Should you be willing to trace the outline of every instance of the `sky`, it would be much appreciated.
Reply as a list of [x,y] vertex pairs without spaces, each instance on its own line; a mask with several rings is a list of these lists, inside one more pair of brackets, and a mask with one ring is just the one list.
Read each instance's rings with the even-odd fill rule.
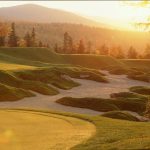
[[90,19],[91,19],[105,23],[110,24],[113,26],[114,26],[126,29],[134,30],[135,28],[134,23],[142,21],[146,19],[146,17],[150,15],[150,9],[148,8],[138,7],[134,7],[130,5],[128,5],[121,1],[0,1],[0,7],[7,7],[24,4],[29,4],[29,3],[33,4],[37,4],[51,8],[54,8],[63,10],[73,12],[77,14],[82,15],[86,17],[90,17]]

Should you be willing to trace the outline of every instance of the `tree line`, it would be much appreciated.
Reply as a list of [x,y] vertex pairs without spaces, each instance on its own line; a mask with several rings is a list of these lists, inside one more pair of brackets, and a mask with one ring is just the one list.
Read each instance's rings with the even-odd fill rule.
[[73,38],[68,34],[70,33],[66,32],[64,34],[63,42],[63,46],[61,46],[56,43],[54,47],[54,51],[58,53],[76,54],[92,54],[105,55],[114,57],[120,59],[128,58],[129,59],[150,59],[150,45],[147,45],[145,50],[144,52],[140,54],[133,46],[130,46],[127,52],[125,53],[121,47],[122,46],[115,46],[111,47],[104,44],[94,50],[95,48],[93,50],[93,45],[91,41],[90,41],[85,44],[83,40],[81,38],[78,43],[74,43],[73,40]]
[[41,47],[46,46],[48,45],[44,45],[41,40],[37,40],[36,36],[36,32],[34,26],[32,29],[31,33],[29,32],[26,33],[23,38],[21,38],[16,34],[15,23],[12,23],[10,28],[7,24],[3,23],[0,23],[0,47],[6,47],[4,46],[11,47]]
[[[95,49],[95,45],[90,41],[89,40],[86,44],[81,38],[78,42],[75,42],[71,35],[67,32],[65,32],[62,41],[63,45],[54,44],[54,51],[58,53],[77,54],[92,54],[105,55],[112,56],[119,59],[127,58],[132,59],[139,59],[137,58],[144,59],[150,59],[150,45],[147,45],[145,50],[143,53],[139,54],[136,49],[132,46],[130,46],[129,50],[126,52],[124,52],[121,46],[115,46],[111,47],[105,44],[102,45],[96,48]],[[26,33],[25,33],[24,37],[21,38],[16,34],[15,23],[12,23],[10,27],[9,28],[8,24],[2,23],[0,23],[0,46],[3,47],[5,46],[10,47],[49,47],[49,45],[42,42],[42,40],[37,39],[35,28],[33,27],[31,31]]]

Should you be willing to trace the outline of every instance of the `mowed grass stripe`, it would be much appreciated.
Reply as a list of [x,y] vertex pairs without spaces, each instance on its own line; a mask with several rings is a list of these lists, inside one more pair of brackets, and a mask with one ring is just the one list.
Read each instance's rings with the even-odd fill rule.
[[66,117],[61,115],[45,113],[32,112],[20,111],[22,110],[15,111],[11,111],[1,110],[0,113],[0,149],[3,150],[32,150],[34,149],[39,150],[43,149],[44,150],[65,150],[69,149],[74,146],[83,142],[90,138],[95,132],[95,127],[92,123],[79,119],[71,117]]
[[0,62],[0,70],[26,70],[35,69],[35,67],[33,66],[22,65],[18,64],[4,63]]

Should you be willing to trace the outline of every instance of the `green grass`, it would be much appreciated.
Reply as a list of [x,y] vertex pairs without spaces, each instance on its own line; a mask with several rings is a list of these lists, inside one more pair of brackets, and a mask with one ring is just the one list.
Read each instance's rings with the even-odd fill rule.
[[[84,121],[81,125],[78,121],[78,123],[74,123],[74,118],[76,118],[88,121],[94,124],[96,128],[96,132],[91,138],[80,143],[75,143],[78,144],[70,149],[73,150],[97,150],[130,149],[150,149],[150,124],[143,122],[134,122],[130,121],[113,119],[100,116],[90,116],[80,115],[69,113],[65,113],[45,111],[39,110],[40,111],[34,110],[7,110],[8,112],[9,116],[7,117],[3,117],[2,124],[5,127],[2,129],[9,129],[6,127],[10,125],[10,123],[5,124],[6,122],[11,121],[17,125],[10,129],[12,129],[18,132],[24,129],[14,137],[21,136],[19,142],[24,145],[28,139],[28,142],[32,141],[31,145],[27,144],[24,146],[34,146],[37,150],[38,146],[47,146],[49,147],[44,150],[48,150],[51,145],[54,141],[58,143],[55,146],[59,145],[60,146],[67,144],[74,140],[72,138],[68,138],[66,143],[65,137],[64,140],[59,137],[58,141],[53,139],[51,140],[46,140],[52,137],[53,138],[56,134],[57,130],[53,130],[53,132],[49,134],[51,131],[52,124],[51,117],[57,117],[62,118],[61,126],[59,132],[64,125],[63,124],[64,119],[65,122],[69,121],[68,124],[73,123],[69,128],[73,127],[77,129],[80,125],[80,131],[86,132],[85,123],[88,123]],[[24,117],[18,122],[27,122],[20,125],[16,122],[19,117],[22,117],[21,112],[25,111],[24,112]],[[8,118],[13,115],[16,111],[17,115],[17,119],[8,120]],[[51,136],[45,139],[43,144],[42,135],[47,136],[45,137]],[[66,130],[61,134],[69,135],[70,132],[66,132]],[[33,149],[33,147],[28,147],[27,150]],[[61,124],[55,124],[55,128]],[[27,138],[29,131],[31,136]],[[78,140],[79,136],[76,136],[75,140]],[[59,140],[62,140],[62,143],[60,144]],[[58,137],[62,135],[58,133]],[[36,138],[36,142],[34,142],[34,138]],[[61,147],[56,147],[57,150]],[[2,113],[1,113],[1,115],[7,115]],[[5,109],[1,111],[6,111]],[[55,150],[55,147],[52,148]],[[42,130],[40,130],[41,128],[42,126]],[[75,126],[78,125],[78,127]],[[16,118],[15,114],[14,115]],[[28,130],[31,129],[33,130]],[[13,143],[12,144],[14,147]],[[14,142],[15,145],[15,141]]]
[[150,149],[150,142],[149,144],[150,138],[150,132],[149,127],[150,129],[150,124],[148,123],[143,123],[128,121],[119,120],[106,118],[104,117],[97,116],[89,119],[97,126],[97,131],[95,136],[89,140],[84,144],[77,145],[77,146],[71,149],[72,150],[121,150],[119,149],[128,150],[134,149],[139,150]]
[[[84,78],[80,75],[82,75],[86,76],[84,77],[85,79],[94,80],[100,82],[108,82],[104,75],[96,70],[94,69],[90,69],[78,66],[66,65],[50,64],[42,67],[21,65],[12,64],[8,68],[8,63],[3,63],[3,66],[0,71],[0,83],[4,85],[16,88],[18,88],[18,92],[19,90],[23,90],[27,92],[29,90],[40,93],[40,94],[49,95],[55,95],[59,93],[58,88],[66,90],[70,89],[79,85],[80,84],[75,82],[70,78],[67,77],[79,78]],[[18,99],[14,98],[17,100],[21,99],[21,96],[17,96],[17,92],[15,96],[19,98]],[[13,97],[12,93],[7,93],[8,95]],[[9,101],[6,97],[5,101]],[[0,99],[0,100],[4,101],[4,99]],[[50,86],[53,85],[54,87]],[[13,66],[12,68],[10,67]]]
[[[102,82],[108,82],[105,76],[95,69],[106,69],[115,74],[128,74],[129,77],[134,79],[148,81],[149,79],[149,75],[140,70],[138,66],[141,61],[141,69],[144,66],[149,67],[149,60],[135,60],[137,61],[129,60],[125,60],[123,61],[115,59],[111,57],[105,56],[91,55],[85,54],[87,55],[64,55],[58,54],[46,48],[0,48],[0,83],[4,85],[16,88],[19,90],[24,90],[28,93],[28,90],[34,91],[42,94],[49,95],[54,95],[60,93],[57,89],[48,85],[51,84],[58,88],[67,90],[79,85],[79,84],[70,79],[63,78],[64,74],[74,78],[82,78],[95,81]],[[137,69],[133,68],[137,66]]]
[[131,86],[130,91],[140,94],[146,95],[150,95],[150,87],[138,86],[134,86],[136,87],[132,87]]
[[139,70],[145,71],[146,72],[150,72],[150,60],[148,59],[125,59],[127,60],[123,60],[121,61],[132,68],[135,68]]
[[103,112],[123,110],[133,111],[141,114],[142,113],[145,111],[148,98],[146,97],[143,98],[137,97],[130,98],[130,97],[127,98],[121,97],[113,99],[109,99],[95,98],[79,98],[65,97],[58,100],[57,99],[57,103],[59,103],[63,105],[75,107],[84,108],[92,109],[93,110]]
[[103,114],[102,115],[102,116],[115,119],[127,120],[132,121],[140,121],[138,118],[125,111],[109,111],[111,112],[107,112]]
[[7,85],[0,84],[0,101],[14,101],[27,97],[35,96],[35,95],[28,91],[22,89],[16,88],[9,86],[5,86]]
[[38,112],[34,111],[16,110],[0,110],[0,125],[1,129],[0,140],[0,149],[3,150],[34,150],[32,149],[40,150],[45,149],[43,150],[48,150],[52,149],[54,150],[61,149],[59,150],[68,149],[90,138],[95,132],[95,126],[91,123],[82,119],[77,118],[73,117],[65,116],[57,114]]
[[[90,55],[87,54],[83,55],[64,55],[58,54],[46,48],[0,48],[0,53],[3,57],[5,55],[8,59],[4,61],[14,62],[18,63],[18,58],[19,60],[19,64],[24,62],[26,65],[28,60],[31,64],[31,65],[35,64],[34,62],[41,62],[40,66],[42,63],[46,63],[61,64],[66,64],[79,65],[85,67],[98,69],[101,68],[105,68],[111,66],[121,67],[125,67],[125,65],[121,62],[120,61],[108,56]],[[22,62],[21,60],[22,58]],[[37,65],[39,65],[38,63]],[[33,64],[32,63],[33,61]]]

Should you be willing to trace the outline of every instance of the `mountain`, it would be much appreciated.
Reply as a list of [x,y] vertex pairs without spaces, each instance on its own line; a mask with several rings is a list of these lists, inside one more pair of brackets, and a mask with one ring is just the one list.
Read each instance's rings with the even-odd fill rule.
[[31,32],[33,27],[35,28],[37,40],[41,39],[43,43],[48,44],[52,49],[56,42],[61,47],[63,43],[63,38],[64,32],[68,32],[72,36],[74,44],[78,44],[79,40],[82,39],[86,45],[89,41],[92,43],[93,51],[99,48],[104,43],[111,47],[116,46],[121,46],[123,50],[127,51],[131,45],[137,49],[137,51],[142,52],[145,48],[147,43],[149,43],[149,33],[140,32],[136,32],[116,30],[112,29],[113,27],[106,24],[96,22],[85,17],[77,15],[76,14],[64,11],[31,4],[24,5],[20,5],[11,7],[0,8],[0,20],[4,20],[8,21],[9,26],[12,21],[15,22],[17,35],[22,39],[27,32]]
[[38,5],[32,4],[27,4],[23,5],[19,5],[17,6],[0,8],[0,17],[2,20],[9,21],[19,21],[41,23],[74,23],[87,25],[94,26],[102,27],[106,26],[109,27],[109,26],[102,23],[97,22],[78,15],[73,13],[56,9],[49,8]]

